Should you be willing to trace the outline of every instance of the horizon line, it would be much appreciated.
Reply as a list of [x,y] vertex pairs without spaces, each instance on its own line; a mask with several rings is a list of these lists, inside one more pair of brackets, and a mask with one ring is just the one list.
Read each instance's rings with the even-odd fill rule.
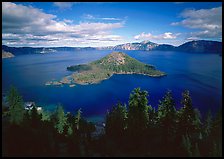
[[[160,45],[170,45],[176,47],[178,47],[186,43],[196,41],[208,41],[217,42],[221,42],[222,44],[222,39],[221,41],[213,40],[206,40],[200,39],[202,40],[193,40],[185,42],[177,46],[176,46],[169,44],[164,44],[166,43],[160,44],[156,43],[149,40],[144,40],[140,42],[132,42],[119,44],[112,46],[99,46],[95,47],[91,46],[41,46],[37,47],[31,46],[16,46],[13,48],[25,48],[23,47],[30,48],[57,48],[62,47],[77,48],[89,48],[87,47],[93,48],[97,48],[110,47],[114,47],[120,45],[135,43],[141,43],[145,41],[146,41]],[[2,44],[2,46],[12,47],[14,46],[7,46],[9,45]]]

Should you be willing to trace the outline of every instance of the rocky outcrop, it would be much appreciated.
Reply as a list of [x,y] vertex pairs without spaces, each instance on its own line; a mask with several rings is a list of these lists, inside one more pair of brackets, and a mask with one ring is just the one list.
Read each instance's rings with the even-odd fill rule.
[[9,52],[4,52],[6,51],[2,50],[2,58],[11,58],[15,56],[13,54]]

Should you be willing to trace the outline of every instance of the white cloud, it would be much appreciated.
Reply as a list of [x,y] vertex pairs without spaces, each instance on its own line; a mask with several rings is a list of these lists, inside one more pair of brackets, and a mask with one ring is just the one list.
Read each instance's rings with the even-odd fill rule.
[[145,34],[144,32],[138,35],[134,36],[134,39],[139,40],[162,40],[167,39],[165,40],[170,39],[176,39],[179,34],[180,36],[180,33],[174,34],[170,32],[166,32],[162,34],[158,35],[152,35],[151,33]]
[[93,41],[98,42],[100,46],[102,41],[109,42],[122,41],[122,36],[110,34],[113,29],[124,27],[124,22],[109,23],[100,22],[96,22],[92,23],[88,22],[76,24],[73,24],[73,21],[69,19],[65,19],[61,21],[56,20],[57,16],[52,14],[45,14],[42,10],[31,7],[29,7],[8,2],[3,2],[2,11],[2,32],[3,44],[18,45],[22,46],[26,45],[47,46],[73,46],[86,43],[90,44]]
[[141,39],[147,39],[152,37],[151,33],[145,34],[144,32],[138,35],[134,36],[134,39],[138,39],[136,40]]
[[118,18],[108,17],[104,17],[94,16],[90,14],[84,14],[83,17],[84,19],[93,20],[105,20],[116,21],[120,21],[123,19]]
[[179,15],[185,19],[179,22],[174,22],[170,24],[174,26],[180,25],[188,28],[200,30],[197,32],[192,32],[191,35],[192,37],[203,38],[218,38],[222,36],[222,7],[218,7],[216,8],[206,9],[194,10],[196,9],[185,10]]
[[53,2],[55,3],[53,4],[61,9],[69,9],[73,6],[75,2]]
[[73,23],[73,20],[66,19],[62,20],[66,23]]
[[167,39],[175,39],[176,37],[176,36],[172,34],[174,33],[169,32],[167,32],[163,34],[162,37],[162,38]]
[[94,19],[96,18],[92,15],[88,14],[84,14],[83,17],[85,19]]
[[102,18],[100,19],[107,20],[116,20],[114,21],[118,20],[122,20],[118,18]]
[[27,7],[22,5],[17,5],[13,3],[7,2],[3,2],[2,5],[2,20],[3,32],[7,32],[11,33],[13,31],[17,33],[22,32],[33,31],[32,28],[33,24],[34,25],[40,30],[44,29],[44,25],[48,25],[53,23],[53,19],[57,16],[49,14],[47,14],[43,13],[42,11],[31,7]]

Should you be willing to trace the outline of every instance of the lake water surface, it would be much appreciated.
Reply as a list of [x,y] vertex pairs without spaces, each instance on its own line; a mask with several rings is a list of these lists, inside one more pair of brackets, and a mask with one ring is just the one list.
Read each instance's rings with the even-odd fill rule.
[[55,79],[60,80],[63,76],[72,74],[65,68],[71,65],[87,63],[98,59],[112,52],[104,50],[97,51],[93,51],[60,52],[49,54],[42,54],[22,55],[7,59],[2,59],[2,90],[4,94],[8,90],[11,84],[17,87],[25,101],[34,101],[48,111],[53,111],[58,103],[61,103],[66,111],[74,112],[81,107],[84,116],[91,120],[102,120],[107,110],[119,101],[128,104],[129,95],[134,88],[138,87],[149,92],[149,104],[157,108],[158,102],[163,97],[166,90],[171,89],[176,102],[176,109],[180,108],[181,93],[186,89],[190,90],[194,107],[199,109],[202,114],[206,113],[210,109],[214,114],[222,105],[222,57],[214,54],[192,54],[180,52],[148,51],[122,51],[142,62],[153,65],[158,69],[167,73],[167,76],[159,78],[153,78],[142,75],[113,75],[110,79],[103,81],[99,84],[87,85],[77,85],[74,87],[65,86],[61,87],[53,86],[45,86],[45,82]]

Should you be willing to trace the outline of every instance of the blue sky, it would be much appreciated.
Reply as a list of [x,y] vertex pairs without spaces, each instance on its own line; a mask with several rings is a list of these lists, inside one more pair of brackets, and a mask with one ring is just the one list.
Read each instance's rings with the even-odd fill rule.
[[201,40],[199,39],[222,41],[222,2],[138,2],[54,2],[6,2],[2,2],[2,30],[3,44],[10,46],[27,46],[38,47],[42,46],[47,47],[67,46],[82,47],[90,46],[94,47],[107,46],[112,46],[125,43],[134,42],[140,42],[145,40],[149,40],[159,44],[163,43],[177,46],[191,40]]

